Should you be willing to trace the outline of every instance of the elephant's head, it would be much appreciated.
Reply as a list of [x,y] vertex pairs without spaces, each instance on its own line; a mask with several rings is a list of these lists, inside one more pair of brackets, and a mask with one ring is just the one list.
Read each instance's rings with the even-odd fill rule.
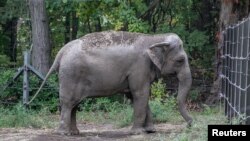
[[186,98],[191,86],[192,82],[191,72],[190,69],[186,52],[184,51],[183,44],[182,40],[175,34],[168,34],[164,39],[164,41],[153,44],[147,51],[148,54],[153,63],[154,63],[161,72],[162,75],[175,74],[176,74],[179,81],[178,94],[177,99],[180,112],[183,117],[188,123],[189,126],[192,122],[192,118],[188,115],[187,109],[186,111],[185,104]]

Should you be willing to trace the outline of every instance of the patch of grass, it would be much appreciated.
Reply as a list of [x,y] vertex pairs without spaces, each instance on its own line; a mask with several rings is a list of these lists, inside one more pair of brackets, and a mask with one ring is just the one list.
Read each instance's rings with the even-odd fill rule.
[[47,108],[43,108],[45,109],[39,111],[35,111],[27,109],[24,108],[22,104],[17,104],[17,105],[11,108],[0,108],[0,116],[1,114],[0,121],[0,127],[22,127],[41,128],[54,128],[56,125],[58,121],[58,119],[50,113],[48,109]]
[[[202,112],[195,112],[197,111],[191,112],[191,114],[194,119],[194,121],[192,127],[188,128],[182,128],[184,129],[180,132],[173,132],[169,134],[163,133],[155,133],[157,134],[144,139],[142,140],[149,141],[153,140],[162,141],[206,141],[207,139],[207,133],[208,125],[211,124],[228,124],[225,122],[227,122],[226,118],[223,113],[219,106],[217,107],[211,107],[213,108],[206,106]],[[186,122],[182,121],[178,123],[181,124],[179,123],[184,123]]]
[[[123,103],[115,101],[112,102],[106,98],[99,98],[96,102],[91,104],[88,100],[81,109],[84,109],[80,112],[78,112],[78,119],[81,121],[90,122],[105,123],[109,123],[114,124],[119,127],[123,127],[132,124],[133,118],[133,109],[130,103]],[[177,107],[176,98],[172,96],[168,96],[165,100],[163,100],[156,98],[152,100],[150,100],[149,104],[152,112],[154,123],[160,122],[171,122],[175,123],[183,120],[178,111],[177,112]]]
[[[119,127],[123,127],[128,125],[131,124],[132,120],[132,116],[133,112],[132,107],[127,103],[112,102],[104,103],[106,104],[102,106],[103,103],[96,102],[98,103],[91,105],[84,105],[88,107],[83,107],[83,111],[79,112],[78,113],[78,120],[82,121],[102,123],[110,123],[114,124]],[[102,102],[107,101],[105,100],[99,100]],[[84,109],[87,108],[88,108],[88,110]]]
[[194,121],[192,127],[188,128],[185,128],[181,133],[174,136],[172,138],[173,141],[191,141],[189,140],[196,141],[203,141],[207,140],[208,125],[211,124],[226,124],[227,121],[225,116],[223,114],[219,107],[209,108],[211,107],[207,107],[200,113],[196,112],[192,112],[191,116],[192,115],[194,119]]
[[[122,103],[120,102],[110,101],[106,99],[101,99],[93,104],[89,103],[82,107],[82,111],[78,111],[77,115],[77,119],[78,123],[85,122],[93,122],[103,124],[112,124],[116,126],[121,127],[127,126],[132,124],[132,118],[133,110],[130,104],[126,102]],[[203,112],[198,112],[194,111],[190,114],[194,120],[192,127],[188,128],[184,128],[180,133],[174,132],[169,134],[163,133],[157,133],[151,136],[145,136],[145,140],[162,140],[185,141],[200,141],[207,140],[207,128],[209,124],[227,124],[226,118],[219,107],[214,107],[204,106]],[[0,108],[0,127],[16,127],[49,128],[54,128],[58,127],[59,121],[59,114],[51,113],[48,107],[38,111],[24,109],[22,104],[19,104],[11,108]],[[176,106],[176,99],[170,96],[164,100],[154,99],[150,101],[150,105],[153,115],[154,123],[161,122],[168,122],[172,124],[185,124],[185,122],[179,113]]]
[[171,122],[175,123],[181,121],[182,119],[182,117],[180,115],[178,109],[177,111],[177,107],[176,98],[173,96],[168,96],[167,98],[163,100],[157,99],[151,100],[149,103],[152,113],[154,122]]

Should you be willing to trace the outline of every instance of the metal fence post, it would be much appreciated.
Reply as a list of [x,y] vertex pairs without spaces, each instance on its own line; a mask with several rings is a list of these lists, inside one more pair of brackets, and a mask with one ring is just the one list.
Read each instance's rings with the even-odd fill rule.
[[28,103],[29,99],[29,73],[28,75],[29,68],[28,68],[30,61],[30,55],[29,51],[24,51],[24,63],[23,78],[23,104],[24,104]]
[[23,104],[26,106],[28,106],[29,98],[30,87],[29,84],[29,73],[31,72],[39,78],[39,79],[44,80],[44,76],[30,64],[30,52],[31,51],[27,50],[23,52],[24,58],[24,65],[18,69],[18,71],[14,76],[12,80],[13,81],[8,82],[6,86],[2,89],[4,90],[8,87],[12,85],[14,81],[16,81],[21,75],[23,73]]

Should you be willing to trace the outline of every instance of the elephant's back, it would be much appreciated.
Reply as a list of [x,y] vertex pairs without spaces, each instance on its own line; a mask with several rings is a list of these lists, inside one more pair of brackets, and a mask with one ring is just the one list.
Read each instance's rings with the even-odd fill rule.
[[146,34],[138,33],[134,33],[122,31],[105,31],[101,32],[96,32],[88,34],[80,38],[81,41],[82,39],[84,46],[83,44],[83,48],[92,48],[97,47],[95,48],[108,47],[113,47],[117,45],[123,45],[128,46],[133,44],[139,37],[146,36]]

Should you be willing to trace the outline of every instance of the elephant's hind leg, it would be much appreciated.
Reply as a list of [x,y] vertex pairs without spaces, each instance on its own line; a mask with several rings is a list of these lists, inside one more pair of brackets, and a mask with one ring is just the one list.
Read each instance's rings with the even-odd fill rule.
[[71,115],[71,123],[70,127],[71,125],[72,134],[76,135],[79,134],[79,131],[76,125],[77,125],[76,118],[76,114],[78,106],[77,104],[73,109]]
[[60,123],[59,127],[56,132],[59,134],[67,135],[71,135],[72,134],[71,127],[70,128],[71,121],[72,107],[68,105],[64,104],[61,104],[61,110]]
[[61,112],[60,123],[58,130],[57,128],[57,132],[58,134],[69,135],[78,135],[79,133],[79,131],[76,124],[76,116],[77,106],[74,107],[72,106],[67,105],[62,103],[61,109],[62,108]]
[[77,85],[78,87],[77,83],[67,84],[69,83],[63,83],[63,81],[60,85],[60,98],[61,110],[60,123],[57,133],[67,135],[72,135],[79,134],[79,130],[77,129],[76,122],[76,112],[77,106],[80,100],[81,99],[77,97],[80,96],[76,94],[80,93],[76,87]]

